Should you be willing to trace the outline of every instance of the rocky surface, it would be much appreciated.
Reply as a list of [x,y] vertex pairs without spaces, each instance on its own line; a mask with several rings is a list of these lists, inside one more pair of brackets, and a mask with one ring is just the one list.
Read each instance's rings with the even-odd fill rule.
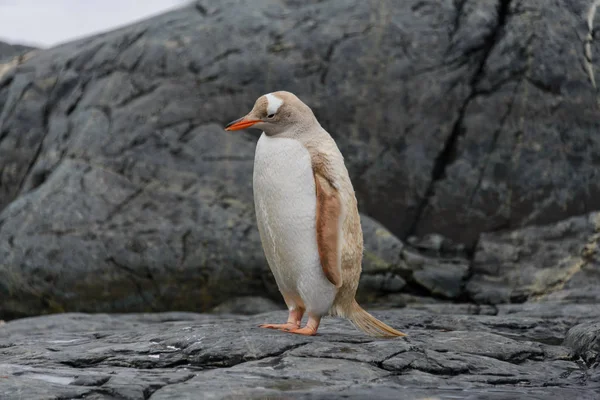
[[[326,318],[317,337],[307,337],[257,328],[258,323],[278,321],[286,317],[285,310],[251,316],[216,316],[188,313],[113,315],[64,314],[11,321],[0,328],[0,399],[47,399],[260,399],[333,398],[422,399],[426,398],[449,399],[597,399],[600,394],[600,366],[581,352],[598,351],[598,326],[589,325],[591,319],[598,318],[599,308],[589,306],[562,316],[529,316],[527,309],[497,310],[497,315],[482,315],[486,310],[468,305],[439,305],[417,310],[372,311],[374,315],[409,334],[407,338],[382,340],[366,337],[342,320]],[[589,332],[595,332],[595,347],[589,346]]]
[[[319,1],[224,0],[217,4],[201,0],[183,8],[113,32],[30,54],[0,72],[0,277],[0,319],[54,312],[210,311],[234,297],[261,296],[282,304],[263,256],[254,219],[251,178],[256,132],[223,132],[223,124],[247,112],[259,94],[282,89],[293,91],[309,104],[340,145],[356,188],[366,234],[365,264],[360,299],[400,305],[422,297],[490,303],[517,302],[569,289],[575,297],[592,287],[598,263],[581,255],[592,229],[583,216],[600,207],[600,111],[595,77],[600,51],[592,34],[597,24],[595,1],[494,0],[373,2],[337,0]],[[561,237],[555,227],[574,215],[579,218],[563,243],[548,236],[546,229]],[[559,261],[536,247],[555,248]],[[510,266],[519,252],[527,252],[516,265]]]
[[26,53],[34,49],[33,47],[23,45],[13,44],[8,43],[0,41],[0,62],[17,57]]
[[[600,110],[596,74],[600,50],[596,40],[598,0],[493,0],[373,2],[337,0],[225,1],[202,1],[126,28],[43,51],[0,47],[0,320],[48,313],[77,312],[0,322],[0,399],[250,399],[254,398],[503,399],[600,399],[600,252],[600,135]],[[263,255],[254,219],[251,179],[256,132],[223,132],[223,124],[246,113],[259,95],[281,89],[293,91],[306,101],[339,144],[356,188],[365,237],[364,265],[358,296],[360,303],[382,306],[374,314],[410,336],[393,341],[367,338],[344,321],[326,319],[315,338],[257,329],[258,323],[284,321],[286,312]],[[175,311],[212,313],[83,314]]]
[[474,257],[472,269],[473,275],[465,288],[476,302],[496,304],[523,301],[529,299],[541,299],[550,298],[559,299],[569,302],[600,302],[600,213],[596,212],[584,216],[572,218],[553,225],[526,228],[509,232],[483,234]]
[[[21,45],[14,45],[0,41],[0,82],[2,82],[6,79],[11,79],[17,67],[28,60],[33,54],[34,48]],[[2,108],[6,100],[7,93],[3,89],[3,85],[0,83],[0,115],[2,115]],[[0,211],[4,205],[0,199]],[[0,189],[0,193],[2,193],[2,189]],[[0,129],[2,126],[0,123]]]

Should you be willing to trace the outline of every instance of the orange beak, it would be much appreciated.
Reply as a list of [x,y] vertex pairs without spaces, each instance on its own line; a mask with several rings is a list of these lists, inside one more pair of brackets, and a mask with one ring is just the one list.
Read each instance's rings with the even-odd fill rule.
[[233,121],[226,125],[225,130],[228,131],[232,131],[244,129],[250,127],[255,124],[261,122],[261,120],[250,120],[245,118],[247,117],[243,117]]

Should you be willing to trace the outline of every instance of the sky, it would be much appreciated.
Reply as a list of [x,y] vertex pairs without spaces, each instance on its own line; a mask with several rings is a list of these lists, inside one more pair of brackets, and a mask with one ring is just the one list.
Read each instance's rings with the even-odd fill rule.
[[14,44],[24,44],[36,47],[49,47],[85,36],[110,30],[183,5],[189,2],[188,0],[0,0],[0,40]]

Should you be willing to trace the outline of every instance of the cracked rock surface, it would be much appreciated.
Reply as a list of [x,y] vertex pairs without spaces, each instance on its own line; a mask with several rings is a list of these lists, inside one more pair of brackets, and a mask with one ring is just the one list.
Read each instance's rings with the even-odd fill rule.
[[107,315],[66,314],[15,320],[0,327],[0,398],[55,399],[187,399],[342,398],[413,399],[433,398],[446,399],[469,398],[504,399],[597,399],[600,394],[600,379],[597,360],[589,355],[598,351],[598,326],[589,322],[598,316],[598,308],[588,307],[564,316],[544,317],[531,316],[526,308],[498,309],[496,315],[482,315],[483,309],[465,305],[447,305],[416,309],[372,311],[375,316],[408,333],[407,339],[382,340],[365,337],[344,320],[325,319],[318,336],[308,337],[257,328],[258,323],[284,321],[287,312],[277,311],[253,316],[213,315],[186,313]]

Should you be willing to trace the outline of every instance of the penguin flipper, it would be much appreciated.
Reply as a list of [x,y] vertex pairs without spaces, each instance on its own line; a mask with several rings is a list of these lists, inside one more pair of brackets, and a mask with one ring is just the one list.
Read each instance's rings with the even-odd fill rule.
[[327,279],[338,288],[342,286],[341,251],[341,224],[340,217],[342,210],[342,205],[338,191],[319,172],[314,173],[317,200],[316,215],[316,225],[318,249],[322,268]]

